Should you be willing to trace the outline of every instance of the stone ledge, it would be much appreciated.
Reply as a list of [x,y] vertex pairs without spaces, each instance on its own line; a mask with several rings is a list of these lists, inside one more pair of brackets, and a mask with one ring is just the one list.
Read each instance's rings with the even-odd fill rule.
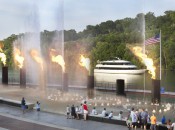
[[[114,118],[110,119],[107,117],[103,117],[99,114],[97,115],[88,115],[88,120],[89,120],[105,123],[114,124],[118,125],[127,126],[126,121],[125,119],[121,119],[121,120],[116,118],[119,118],[117,116],[113,116],[113,117]],[[159,121],[156,127],[157,130],[168,130],[166,125],[162,124],[161,125]],[[150,129],[150,123],[148,123],[146,129]],[[81,116],[79,117],[83,119],[83,115],[79,115]]]
[[[9,99],[0,97],[0,103],[9,105],[17,107],[21,107],[21,101]],[[26,103],[26,105],[29,110],[32,109],[33,109],[33,108],[35,104],[31,103]]]

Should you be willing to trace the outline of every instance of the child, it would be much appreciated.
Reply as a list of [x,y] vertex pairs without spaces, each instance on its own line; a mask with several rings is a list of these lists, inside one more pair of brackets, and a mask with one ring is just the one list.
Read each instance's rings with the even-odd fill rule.
[[26,102],[24,98],[24,96],[21,101],[21,106],[23,113],[24,114],[26,107]]
[[111,111],[108,117],[109,117],[110,120],[113,116],[113,111]]
[[167,122],[167,129],[170,130],[171,130],[171,126],[172,124],[170,118]]
[[70,113],[70,108],[68,104],[66,109],[67,115],[67,119],[69,119]]
[[97,115],[98,114],[95,107],[92,109],[91,115],[92,114],[93,115]]
[[77,106],[76,105],[75,110],[77,119],[79,119],[79,107]]
[[36,105],[36,110],[39,111],[40,111],[40,104],[37,100]]
[[132,125],[132,120],[130,114],[132,113],[129,111],[126,122],[128,128],[130,128]]
[[123,115],[123,111],[120,111],[118,117],[120,120],[123,118],[122,113]]

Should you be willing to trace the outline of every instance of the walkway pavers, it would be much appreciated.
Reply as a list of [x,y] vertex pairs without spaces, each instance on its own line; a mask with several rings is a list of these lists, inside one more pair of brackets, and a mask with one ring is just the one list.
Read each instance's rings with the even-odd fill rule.
[[88,120],[88,121],[72,119],[66,119],[66,116],[58,114],[51,113],[42,111],[38,113],[38,112],[34,110],[26,111],[25,115],[24,113],[23,115],[22,112],[20,108],[10,106],[2,104],[0,104],[0,127],[7,129],[14,130],[33,130],[31,129],[40,130],[77,130],[75,129],[82,130],[125,130],[129,129],[125,126],[123,126],[112,124],[110,124],[92,121]]

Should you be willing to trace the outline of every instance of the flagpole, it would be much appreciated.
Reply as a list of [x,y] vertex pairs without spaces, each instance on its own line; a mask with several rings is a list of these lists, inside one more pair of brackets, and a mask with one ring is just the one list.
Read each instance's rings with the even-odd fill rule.
[[160,32],[160,81],[161,79],[161,70],[162,66],[161,59],[162,55],[161,57],[162,54],[161,53],[162,48],[161,41],[161,29]]
[[[143,54],[145,54],[145,15],[143,15],[143,42],[144,46],[143,50]],[[144,86],[143,84],[144,88],[144,98],[143,98],[145,102],[145,85],[146,87],[145,82],[146,81],[145,78],[146,80],[145,76],[146,70],[144,73]]]

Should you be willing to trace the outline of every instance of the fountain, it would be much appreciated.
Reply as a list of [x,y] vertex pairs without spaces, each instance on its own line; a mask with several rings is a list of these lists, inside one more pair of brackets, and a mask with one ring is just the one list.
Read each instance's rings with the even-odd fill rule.
[[1,43],[0,45],[0,58],[3,64],[2,65],[2,83],[7,85],[8,83],[8,67],[6,65],[6,55],[4,54],[2,49],[3,45]]
[[89,58],[85,58],[82,54],[80,57],[80,60],[79,65],[86,68],[89,74],[87,78],[88,79],[87,82],[88,96],[89,98],[93,98],[94,96],[94,77],[95,76],[91,75],[90,64],[90,59]]
[[[29,12],[28,10],[28,16],[26,20],[25,27],[24,26],[25,33],[18,36],[17,40],[13,42],[14,50],[14,59],[20,70],[20,82],[21,86],[32,86],[36,87],[41,91],[46,91],[47,87],[53,87],[54,85],[57,87],[62,86],[63,82],[62,77],[62,70],[61,72],[54,67],[56,66],[52,64],[51,59],[49,59],[43,58],[42,54],[50,55],[49,54],[49,50],[46,52],[43,51],[45,50],[41,50],[40,33],[40,23],[41,23],[39,19],[39,8],[36,4],[32,4],[34,5],[28,6],[30,10]],[[59,55],[63,57],[64,48],[63,31],[63,0],[59,0],[58,2],[58,9],[55,14],[54,13],[55,17],[59,22],[55,24],[57,25],[54,37],[52,39],[51,43],[49,44],[49,48],[57,51]],[[56,82],[54,79],[56,77],[60,77],[62,78],[57,78]]]
[[[90,73],[90,60],[82,56],[81,54],[80,65],[86,68],[89,74],[87,77],[88,81],[86,85],[88,89],[72,89],[68,87],[68,73],[65,66],[64,55],[63,24],[62,17],[62,13],[60,17],[61,21],[58,23],[57,30],[49,46],[47,51],[41,50],[40,45],[40,28],[39,30],[40,23],[38,19],[38,11],[36,5],[33,11],[30,16],[27,25],[30,28],[26,28],[26,33],[18,38],[14,45],[14,51],[16,47],[18,55],[14,56],[15,60],[19,66],[20,72],[20,84],[22,87],[26,87],[26,89],[20,90],[16,89],[7,95],[6,93],[0,92],[2,96],[6,97],[13,98],[20,100],[24,95],[28,101],[35,102],[36,100],[40,100],[43,106],[43,110],[60,113],[64,114],[64,111],[67,105],[68,104],[72,104],[79,105],[82,101],[87,100],[90,109],[95,105],[100,112],[105,106],[108,111],[114,110],[114,114],[115,114],[122,110],[126,113],[128,113],[128,109],[131,109],[133,105],[138,108],[143,107],[147,108],[152,111],[154,107],[155,112],[159,110],[160,113],[166,112],[172,108],[168,104],[163,107],[159,106],[149,105],[151,100],[149,101],[143,101],[139,99],[141,97],[137,97],[137,100],[133,99],[133,95],[130,97],[123,97],[119,96],[114,93],[101,92],[94,90],[94,77]],[[47,59],[42,56],[43,53],[49,56]],[[39,89],[33,89],[33,86],[37,87]],[[44,96],[39,96],[44,92]],[[62,11],[62,7],[58,9]],[[10,90],[5,90],[3,91],[7,92]],[[29,85],[32,89],[28,87]],[[62,4],[59,5],[62,6]],[[157,99],[157,97],[154,98]]]

